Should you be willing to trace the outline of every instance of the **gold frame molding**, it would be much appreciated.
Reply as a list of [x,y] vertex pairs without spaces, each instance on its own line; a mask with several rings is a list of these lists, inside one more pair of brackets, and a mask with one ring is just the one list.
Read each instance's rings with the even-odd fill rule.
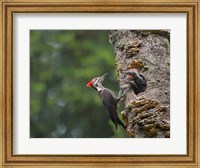
[[[200,83],[199,77],[200,73],[200,25],[198,21],[200,20],[200,0],[109,0],[111,1],[103,0],[74,0],[18,0],[0,0],[0,6],[1,10],[0,15],[1,22],[0,27],[0,75],[1,79],[0,86],[0,136],[0,166],[3,167],[100,167],[104,166],[109,167],[138,167],[142,168],[146,167],[151,168],[170,168],[195,168],[200,167],[200,112],[198,103],[200,96],[198,87]],[[186,13],[187,15],[187,154],[185,155],[14,155],[13,152],[13,71],[13,15],[17,13]]]

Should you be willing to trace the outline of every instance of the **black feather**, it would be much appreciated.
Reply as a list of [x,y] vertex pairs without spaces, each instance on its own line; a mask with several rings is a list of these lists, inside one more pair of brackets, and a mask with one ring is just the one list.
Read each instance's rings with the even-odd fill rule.
[[118,117],[117,108],[117,103],[118,103],[117,99],[115,95],[111,90],[107,89],[104,89],[99,92],[99,95],[104,105],[106,111],[109,117],[115,125],[115,126],[118,131],[118,124],[119,124],[125,128],[126,130],[126,126],[123,123]]
[[139,76],[136,76],[132,79],[128,81],[130,82],[128,82],[133,89],[136,95],[140,93],[145,91],[147,87],[147,83],[145,78],[140,73]]

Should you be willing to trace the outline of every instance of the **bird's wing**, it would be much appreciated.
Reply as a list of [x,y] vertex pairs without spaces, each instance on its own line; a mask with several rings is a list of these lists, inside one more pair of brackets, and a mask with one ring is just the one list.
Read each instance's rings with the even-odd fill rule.
[[111,119],[115,124],[116,126],[117,124],[117,117],[118,119],[117,110],[117,101],[113,96],[109,90],[105,89],[103,90],[102,90],[100,94],[99,94],[101,98],[107,112]]

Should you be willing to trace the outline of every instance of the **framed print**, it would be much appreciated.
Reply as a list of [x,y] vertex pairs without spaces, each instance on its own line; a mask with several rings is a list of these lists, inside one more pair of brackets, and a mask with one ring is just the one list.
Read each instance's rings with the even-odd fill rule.
[[106,167],[199,167],[199,111],[198,101],[199,97],[199,26],[199,0],[183,1],[116,1],[86,1],[32,0],[27,2],[22,0],[1,0],[1,7],[1,63],[1,125],[1,167],[84,167]]

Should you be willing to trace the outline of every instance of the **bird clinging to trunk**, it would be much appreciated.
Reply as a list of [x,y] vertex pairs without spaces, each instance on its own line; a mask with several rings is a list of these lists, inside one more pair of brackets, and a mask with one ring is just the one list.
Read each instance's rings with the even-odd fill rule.
[[88,87],[93,88],[97,91],[104,105],[106,111],[109,117],[115,125],[115,126],[118,131],[118,124],[122,126],[125,130],[126,128],[126,127],[120,119],[119,119],[117,111],[117,104],[120,99],[120,98],[117,97],[114,92],[109,89],[102,86],[102,84],[107,73],[100,77],[96,77],[91,80],[87,85]]

